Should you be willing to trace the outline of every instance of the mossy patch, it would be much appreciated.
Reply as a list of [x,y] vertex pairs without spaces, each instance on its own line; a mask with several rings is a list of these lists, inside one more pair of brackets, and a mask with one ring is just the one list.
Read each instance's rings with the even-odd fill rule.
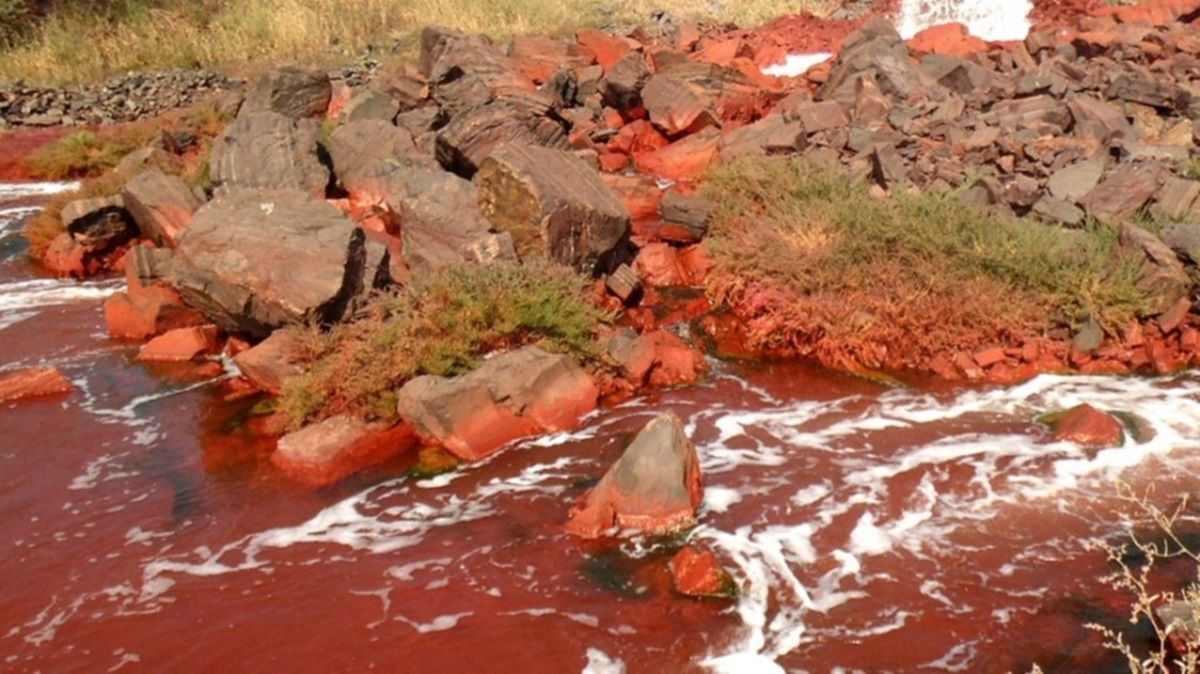
[[533,344],[568,355],[580,362],[599,360],[602,350],[595,337],[598,326],[612,318],[587,297],[587,281],[564,268],[545,265],[495,265],[483,267],[462,267],[414,280],[408,287],[374,297],[353,321],[324,330],[315,326],[300,330],[300,357],[306,373],[286,382],[279,408],[293,428],[315,418],[344,413],[390,421],[396,417],[396,392],[408,379],[423,374],[452,376],[471,370],[486,353]]
[[913,194],[898,192],[880,200],[869,195],[867,185],[838,169],[800,159],[750,158],[716,168],[709,176],[703,192],[717,205],[710,244],[714,266],[707,289],[715,305],[732,307],[747,323],[747,334],[756,347],[815,357],[824,364],[846,370],[919,369],[938,355],[1019,343],[1022,336],[1075,325],[1092,316],[1108,329],[1123,326],[1146,309],[1146,297],[1136,286],[1139,271],[1134,263],[1114,262],[1117,231],[1096,223],[1083,230],[1068,230],[1028,220],[1000,217],[963,203],[955,194]]

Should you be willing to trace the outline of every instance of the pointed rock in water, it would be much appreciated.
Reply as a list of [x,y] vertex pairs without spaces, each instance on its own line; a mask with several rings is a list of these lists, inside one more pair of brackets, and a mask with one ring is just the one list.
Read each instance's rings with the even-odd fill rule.
[[712,552],[694,545],[688,545],[680,550],[669,562],[669,568],[672,578],[673,588],[677,593],[692,597],[703,598],[731,598],[737,595],[737,587],[735,581]]
[[0,374],[0,404],[5,404],[29,398],[46,396],[71,392],[75,387],[60,371],[53,367],[45,368],[34,367],[21,369],[4,374]]
[[1092,449],[1103,449],[1122,446],[1125,439],[1124,427],[1118,419],[1087,404],[1084,404],[1063,412],[1048,415],[1042,419],[1053,430],[1053,440],[1057,442],[1071,442],[1083,448]]
[[348,476],[389,459],[415,445],[415,438],[411,430],[404,425],[388,428],[380,424],[372,424],[344,415],[330,418],[283,436],[271,458],[273,464],[293,479],[311,488],[320,488],[334,483]]
[[655,534],[666,534],[693,526],[696,522],[696,510],[702,498],[701,472],[695,448],[685,435],[681,420],[669,411],[649,423],[632,442],[621,457],[579,505],[572,509],[566,528],[569,532],[587,538],[597,538],[614,526]]

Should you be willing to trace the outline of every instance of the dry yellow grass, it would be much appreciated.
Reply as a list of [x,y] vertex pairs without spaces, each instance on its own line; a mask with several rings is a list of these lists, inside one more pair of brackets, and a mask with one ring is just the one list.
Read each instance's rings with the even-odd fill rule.
[[214,3],[168,0],[143,7],[137,2],[118,19],[106,18],[88,10],[63,10],[52,16],[19,46],[0,51],[0,80],[21,78],[34,83],[71,83],[95,80],[111,73],[134,69],[197,67],[238,70],[244,64],[263,61],[294,60],[325,62],[356,54],[368,43],[394,42],[412,47],[419,27],[431,24],[450,26],[503,39],[516,34],[561,34],[588,25],[631,25],[646,21],[654,9],[665,8],[676,18],[731,22],[743,26],[757,25],[779,15],[801,11],[827,13],[839,4],[838,0],[662,0],[320,0],[221,0]]

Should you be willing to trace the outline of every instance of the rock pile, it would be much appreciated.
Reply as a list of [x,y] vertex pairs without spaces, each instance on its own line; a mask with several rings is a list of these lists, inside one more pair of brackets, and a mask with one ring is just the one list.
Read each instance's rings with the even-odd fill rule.
[[132,121],[152,116],[197,102],[218,92],[233,88],[237,83],[227,77],[209,72],[193,70],[172,70],[152,73],[134,73],[113,77],[97,85],[59,88],[34,87],[20,82],[0,85],[0,128],[96,125]]

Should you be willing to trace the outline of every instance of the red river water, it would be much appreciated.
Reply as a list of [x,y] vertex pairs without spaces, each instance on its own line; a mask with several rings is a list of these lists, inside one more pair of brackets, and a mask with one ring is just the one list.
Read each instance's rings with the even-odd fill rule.
[[[422,482],[404,477],[409,456],[318,493],[302,490],[278,475],[241,422],[253,401],[223,403],[212,384],[132,362],[135,347],[111,341],[104,334],[100,303],[121,281],[68,282],[44,278],[26,261],[19,223],[55,185],[0,186],[0,369],[44,363],[58,365],[81,389],[71,396],[0,409],[0,669],[13,672],[264,671],[516,672],[1027,672],[1035,661],[1047,672],[1121,672],[1123,666],[1083,624],[1096,621],[1127,630],[1135,642],[1146,637],[1125,620],[1128,600],[1097,580],[1111,569],[1089,542],[1121,536],[1129,515],[1115,488],[1118,478],[1137,489],[1156,482],[1158,501],[1167,506],[1200,486],[1200,378],[1144,379],[1042,377],[1016,388],[893,388],[800,366],[718,363],[704,385],[636,400],[593,415],[581,431],[517,444],[487,462]],[[671,408],[684,418],[701,456],[706,488],[701,525],[687,535],[720,555],[742,588],[736,602],[696,601],[672,595],[665,566],[672,543],[633,537],[599,543],[580,542],[561,531],[568,507],[620,454],[623,442],[653,415]],[[1047,441],[1036,415],[1082,402],[1141,416],[1150,431],[1118,448],[1095,453]]]

